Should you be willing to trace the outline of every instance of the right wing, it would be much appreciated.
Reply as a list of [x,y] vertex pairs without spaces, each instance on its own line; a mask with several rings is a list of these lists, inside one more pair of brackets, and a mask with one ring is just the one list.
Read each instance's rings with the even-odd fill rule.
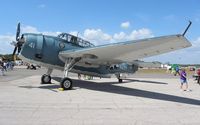
[[184,36],[180,35],[170,35],[172,36],[167,36],[151,38],[139,40],[134,40],[125,42],[117,43],[89,48],[77,49],[62,51],[59,53],[59,57],[64,61],[68,58],[75,58],[80,57],[82,58],[80,62],[81,62],[100,65],[103,64],[115,64],[125,62],[132,62],[135,60],[165,53],[192,46],[191,45],[191,44]]

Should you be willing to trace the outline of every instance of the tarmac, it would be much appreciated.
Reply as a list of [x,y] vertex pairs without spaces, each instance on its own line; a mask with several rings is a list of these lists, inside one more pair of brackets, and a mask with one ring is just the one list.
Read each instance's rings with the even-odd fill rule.
[[48,85],[41,85],[40,83],[41,75],[45,73],[46,69],[30,70],[18,68],[11,71],[6,72],[4,76],[0,76],[0,125],[77,125],[97,125],[156,125],[200,125],[200,86],[190,76],[188,82],[190,91],[181,91],[179,88],[179,78],[175,77],[170,74],[149,74],[151,75],[137,73],[128,78],[122,83],[118,83],[117,78],[105,79],[95,78],[92,80],[78,80],[76,74],[69,74],[73,80],[74,84],[73,90],[65,91],[59,91],[59,80],[63,73],[59,71],[54,71],[52,75],[52,84]]

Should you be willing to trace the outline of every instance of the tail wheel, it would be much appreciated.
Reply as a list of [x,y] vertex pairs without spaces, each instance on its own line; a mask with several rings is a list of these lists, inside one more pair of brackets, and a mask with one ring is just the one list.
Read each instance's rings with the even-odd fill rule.
[[51,83],[51,76],[49,75],[44,74],[41,78],[41,83],[43,84],[47,84]]
[[122,79],[118,79],[118,82],[121,83],[124,81]]
[[61,88],[65,89],[63,90],[68,90],[72,89],[72,80],[69,78],[64,78],[61,83]]

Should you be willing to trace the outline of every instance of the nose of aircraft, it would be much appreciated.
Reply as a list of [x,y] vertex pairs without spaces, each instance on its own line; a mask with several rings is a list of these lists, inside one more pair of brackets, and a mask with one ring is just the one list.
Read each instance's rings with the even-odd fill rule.
[[15,55],[17,50],[17,54],[19,54],[21,50],[21,48],[25,41],[25,38],[23,34],[22,34],[20,38],[20,29],[21,31],[20,27],[20,23],[19,22],[17,26],[16,37],[16,42],[13,42],[15,47],[13,51],[12,57],[13,55],[13,60],[15,60]]

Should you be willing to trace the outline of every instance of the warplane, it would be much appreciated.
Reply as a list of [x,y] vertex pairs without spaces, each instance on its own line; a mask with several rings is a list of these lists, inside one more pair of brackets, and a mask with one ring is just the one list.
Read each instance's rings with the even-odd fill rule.
[[17,26],[16,37],[16,42],[15,47],[13,53],[13,57],[17,53],[21,59],[27,62],[33,63],[47,68],[47,72],[41,78],[41,83],[46,84],[51,83],[51,76],[53,69],[58,69],[63,71],[63,77],[60,83],[61,87],[65,90],[71,89],[73,85],[72,80],[68,77],[68,73],[70,72],[105,78],[109,78],[114,74],[117,78],[120,83],[123,79],[122,74],[128,73],[126,74],[135,73],[138,69],[139,65],[136,60],[148,57],[165,53],[189,47],[191,46],[191,43],[185,38],[185,34],[193,22],[189,22],[189,24],[185,30],[183,34],[178,34],[158,37],[142,39],[138,40],[133,40],[122,42],[96,46],[90,42],[83,39],[79,37],[66,33],[62,33],[57,36],[52,36],[40,34],[30,33],[20,33],[20,22]]

